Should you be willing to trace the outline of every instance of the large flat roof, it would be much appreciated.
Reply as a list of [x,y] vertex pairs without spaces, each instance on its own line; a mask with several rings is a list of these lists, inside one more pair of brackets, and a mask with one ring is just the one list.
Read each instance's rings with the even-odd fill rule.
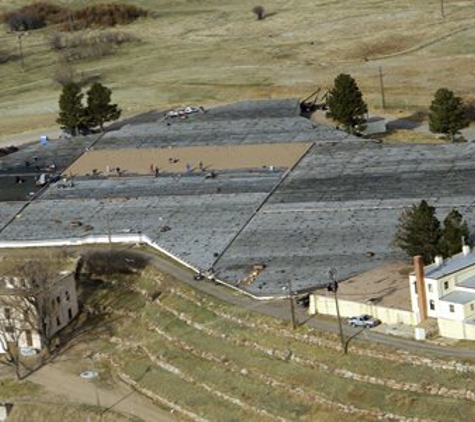
[[[355,138],[295,115],[295,102],[270,101],[254,103],[245,102],[217,108],[182,121],[172,121],[169,126],[158,117],[153,120],[138,118],[119,123],[117,129],[96,140],[91,151],[110,150],[119,147],[138,149],[153,147],[213,145],[217,146],[309,142],[314,145],[292,170],[276,169],[220,169],[215,179],[208,179],[201,173],[152,176],[110,177],[105,175],[75,178],[73,187],[62,187],[62,182],[53,184],[29,205],[6,227],[0,230],[0,241],[78,238],[93,234],[121,233],[140,230],[173,254],[198,268],[214,267],[219,278],[232,285],[258,296],[282,295],[282,289],[291,278],[295,290],[309,290],[328,283],[327,269],[331,266],[337,268],[340,279],[347,279],[405,256],[392,243],[399,216],[404,210],[424,198],[434,205],[441,220],[454,206],[462,213],[473,231],[475,220],[475,144],[417,145],[392,145]],[[68,166],[93,142],[89,139],[50,143],[44,151],[38,146],[27,154],[0,158],[0,166],[7,178],[9,165],[14,172],[23,170],[25,158],[35,154],[46,163],[55,153],[52,145],[61,146],[61,166]],[[0,205],[0,220],[4,223],[25,204],[5,202]],[[251,285],[242,283],[256,264],[266,264],[265,268]],[[71,224],[79,220],[83,225]]]

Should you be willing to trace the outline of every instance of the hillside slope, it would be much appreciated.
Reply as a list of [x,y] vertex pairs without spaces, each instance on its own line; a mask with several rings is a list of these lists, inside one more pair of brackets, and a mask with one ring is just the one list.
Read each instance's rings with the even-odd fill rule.
[[[384,67],[387,106],[395,112],[401,108],[426,107],[436,88],[447,86],[469,99],[472,94],[471,68],[475,46],[475,10],[471,2],[463,1],[446,2],[446,18],[442,19],[438,1],[406,0],[383,1],[357,0],[342,1],[270,0],[265,5],[269,15],[264,21],[257,21],[251,12],[254,2],[247,1],[187,0],[141,0],[132,2],[151,11],[151,16],[117,29],[136,35],[141,41],[119,47],[114,55],[97,59],[74,62],[72,66],[87,79],[98,78],[114,90],[114,98],[128,115],[180,104],[213,104],[248,98],[301,97],[308,95],[319,85],[327,88],[338,72],[348,72],[356,77],[373,109],[380,105],[378,71]],[[21,73],[19,59],[0,65],[0,136],[54,125],[59,89],[50,79],[58,66],[58,53],[50,51],[47,41],[53,28],[32,31],[23,38],[26,71]],[[0,36],[2,50],[18,52],[17,36],[3,32]],[[28,3],[24,0],[4,1],[0,2],[0,12]],[[78,7],[99,1],[82,1],[73,6]]]

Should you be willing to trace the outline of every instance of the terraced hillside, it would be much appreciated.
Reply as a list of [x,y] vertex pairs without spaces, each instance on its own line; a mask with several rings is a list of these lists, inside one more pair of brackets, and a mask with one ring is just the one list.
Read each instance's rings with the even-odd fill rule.
[[[445,19],[441,16],[439,0],[404,0],[382,1],[360,0],[338,1],[314,0],[270,0],[264,3],[269,17],[258,22],[251,11],[256,2],[237,0],[137,0],[129,3],[151,10],[151,16],[118,29],[139,37],[139,42],[122,46],[112,55],[98,59],[80,60],[71,64],[86,79],[97,78],[113,88],[113,95],[128,115],[180,104],[207,104],[228,102],[239,99],[307,96],[318,85],[327,87],[339,72],[348,72],[355,76],[372,108],[380,106],[378,73],[381,65],[385,74],[386,102],[391,111],[403,110],[410,113],[413,107],[427,107],[435,89],[446,86],[469,99],[473,96],[471,69],[473,65],[475,11],[472,2],[460,0],[445,1]],[[25,56],[25,72],[21,73],[19,59],[0,64],[0,125],[1,135],[54,125],[59,89],[51,80],[58,66],[59,54],[50,50],[47,40],[53,29],[31,31],[23,40]],[[2,49],[18,55],[17,36],[2,31],[0,38]],[[26,4],[29,0],[1,0],[0,12]],[[99,0],[69,1],[74,9],[103,1]]]
[[64,367],[71,371],[70,357],[94,352],[104,382],[124,381],[162,406],[171,409],[181,418],[199,421],[337,421],[388,420],[395,421],[418,420],[449,421],[470,420],[475,404],[473,385],[474,365],[406,355],[385,349],[354,343],[348,356],[340,354],[336,338],[302,326],[295,332],[281,321],[242,310],[199,292],[148,267],[141,275],[125,276],[111,276],[101,282],[84,280],[83,285],[87,309],[94,314],[90,323],[101,328],[78,337],[75,345],[67,354]]

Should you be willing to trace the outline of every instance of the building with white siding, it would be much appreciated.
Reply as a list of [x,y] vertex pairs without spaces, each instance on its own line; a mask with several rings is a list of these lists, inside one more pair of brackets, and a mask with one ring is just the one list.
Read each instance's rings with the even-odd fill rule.
[[438,256],[433,264],[423,267],[418,271],[417,256],[415,260],[417,270],[409,276],[412,308],[419,324],[429,318],[436,319],[441,336],[459,339],[475,340],[475,252],[465,245],[462,252],[446,260]]
[[[17,342],[19,347],[39,350],[43,347],[39,330],[43,330],[50,339],[58,332],[69,324],[78,314],[78,303],[75,278],[73,271],[61,271],[57,276],[48,286],[46,293],[37,297],[41,302],[40,306],[47,310],[46,317],[42,324],[35,313],[35,308],[28,299],[28,284],[23,278],[12,276],[4,276],[0,278],[0,354],[5,352],[8,343]],[[16,298],[26,297],[22,302]]]

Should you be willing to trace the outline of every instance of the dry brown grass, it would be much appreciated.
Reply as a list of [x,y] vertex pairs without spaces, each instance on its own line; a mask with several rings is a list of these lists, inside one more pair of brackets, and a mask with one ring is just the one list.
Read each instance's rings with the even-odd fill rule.
[[[149,0],[139,0],[133,3],[157,14],[156,18],[141,19],[125,28],[143,41],[137,48],[124,48],[118,54],[81,63],[79,71],[99,73],[113,90],[115,99],[120,104],[125,116],[164,107],[193,103],[210,105],[248,98],[301,97],[313,91],[317,84],[328,88],[339,72],[351,73],[357,80],[371,109],[380,103],[378,72],[381,65],[385,74],[386,98],[389,109],[427,108],[435,91],[443,85],[464,96],[471,94],[473,57],[475,50],[475,9],[470,2],[458,0],[447,2],[447,17],[441,20],[438,2],[397,0],[386,2],[359,0],[339,2],[300,0],[270,0],[265,7],[270,16],[259,22],[252,13],[252,4],[235,0],[220,2],[213,0],[165,0],[159,3]],[[50,76],[58,57],[42,41],[48,30],[39,30],[24,40],[26,72],[21,74],[18,63],[2,64],[2,78],[0,84],[0,130],[19,131],[22,121],[12,122],[20,116],[29,123],[37,119],[51,122],[57,109],[58,91],[51,88]],[[26,4],[25,0],[0,1],[0,11]],[[0,35],[1,44],[12,50],[16,47],[16,39],[10,35]],[[89,0],[88,5],[100,3]]]

